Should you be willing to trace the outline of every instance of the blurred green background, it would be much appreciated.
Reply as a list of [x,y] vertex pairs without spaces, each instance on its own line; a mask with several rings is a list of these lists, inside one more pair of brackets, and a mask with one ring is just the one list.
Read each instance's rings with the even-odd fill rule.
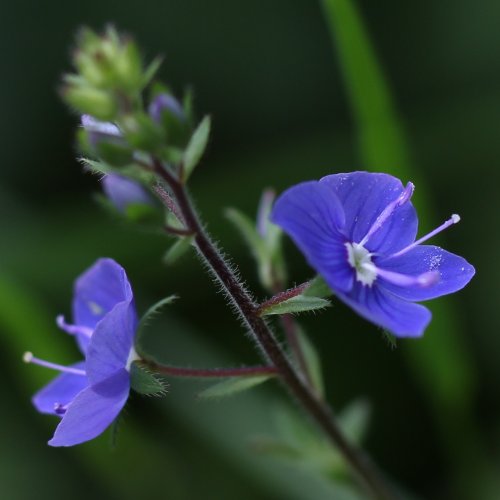
[[[204,366],[231,365],[256,362],[257,355],[194,256],[186,258],[173,269],[159,263],[167,241],[160,236],[131,228],[105,215],[91,199],[99,188],[97,178],[83,175],[75,157],[73,132],[77,121],[59,100],[56,89],[62,72],[69,69],[69,54],[75,31],[82,23],[100,30],[108,21],[134,35],[150,60],[159,52],[166,56],[160,75],[180,94],[187,86],[194,89],[198,114],[212,113],[213,134],[206,159],[193,178],[192,191],[212,233],[236,262],[249,286],[262,297],[251,258],[223,215],[223,208],[233,205],[253,215],[262,189],[271,186],[281,190],[296,182],[336,172],[372,168],[418,181],[414,199],[424,215],[421,225],[428,229],[458,211],[464,222],[439,238],[439,242],[476,265],[477,275],[467,289],[452,297],[432,302],[435,319],[423,340],[401,342],[392,350],[376,328],[339,304],[319,316],[301,319],[323,357],[328,398],[338,410],[360,395],[372,404],[372,418],[365,446],[381,467],[400,484],[424,498],[500,498],[500,483],[495,474],[500,464],[500,345],[498,309],[499,173],[500,60],[498,56],[500,4],[492,0],[423,2],[355,2],[382,66],[400,119],[397,131],[386,125],[392,106],[367,114],[359,111],[363,98],[378,97],[377,71],[357,72],[355,60],[365,69],[365,46],[345,0],[337,1],[333,46],[321,3],[310,0],[284,0],[243,2],[190,0],[52,2],[1,2],[0,33],[3,72],[0,82],[0,137],[2,155],[0,185],[0,368],[2,391],[0,466],[0,497],[9,499],[58,498],[94,498],[236,499],[301,499],[344,498],[343,492],[301,464],[256,455],[247,445],[252,436],[275,432],[273,408],[282,395],[271,385],[223,402],[202,402],[195,398],[202,385],[172,380],[165,400],[133,397],[122,422],[117,449],[109,449],[107,436],[73,449],[51,449],[46,445],[56,422],[35,412],[28,399],[52,374],[20,362],[25,349],[55,361],[72,362],[78,355],[70,339],[58,331],[53,320],[58,313],[70,314],[72,280],[101,255],[113,257],[127,269],[142,312],[154,301],[174,292],[182,297],[153,327],[149,340],[167,361]],[[292,280],[298,282],[312,275],[302,257],[287,243]],[[371,129],[362,119],[377,125],[371,150],[358,135]]]

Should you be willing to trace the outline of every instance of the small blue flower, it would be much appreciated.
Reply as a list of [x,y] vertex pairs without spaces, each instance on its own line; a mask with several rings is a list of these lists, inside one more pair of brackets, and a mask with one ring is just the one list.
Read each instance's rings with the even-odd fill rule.
[[169,94],[165,93],[160,93],[153,99],[148,108],[148,112],[151,117],[156,123],[160,123],[162,120],[162,116],[165,111],[169,113],[176,117],[179,121],[184,122],[186,118],[183,110],[180,104],[174,97]]
[[428,308],[414,302],[431,299],[460,290],[469,282],[476,270],[464,259],[438,247],[420,244],[461,219],[455,214],[445,223],[427,235],[415,241],[418,221],[415,209],[410,201],[414,188],[411,182],[405,188],[399,180],[389,175],[380,173],[356,172],[326,176],[319,181],[304,182],[289,189],[278,198],[270,218],[287,232],[304,254],[312,267],[322,275],[337,297],[365,318],[399,336],[421,336],[432,317]]
[[142,185],[123,176],[114,173],[105,175],[102,179],[103,190],[107,197],[119,212],[124,213],[130,205],[153,205],[153,201],[147,190]]
[[57,415],[62,418],[49,445],[54,446],[71,446],[93,439],[104,431],[116,418],[126,403],[130,390],[130,369],[132,362],[138,358],[133,345],[138,322],[131,288],[124,269],[111,259],[100,259],[76,280],[73,307],[74,325],[67,324],[60,315],[57,319],[58,326],[75,337],[86,360],[68,367],[55,364],[36,358],[30,353],[24,354],[25,361],[63,372],[35,395],[32,401],[37,410],[42,413]]

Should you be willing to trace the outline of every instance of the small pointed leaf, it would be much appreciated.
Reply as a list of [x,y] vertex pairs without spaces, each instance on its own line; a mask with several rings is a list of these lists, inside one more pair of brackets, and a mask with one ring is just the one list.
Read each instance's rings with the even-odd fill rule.
[[326,307],[330,306],[330,302],[325,299],[317,297],[312,297],[301,295],[299,295],[283,301],[269,306],[264,309],[260,312],[261,316],[291,313],[298,313],[322,309]]
[[356,399],[341,411],[339,415],[339,423],[346,436],[356,444],[360,444],[366,434],[368,428],[371,412],[370,404],[364,399]]
[[152,373],[137,363],[132,363],[130,372],[131,380],[131,386],[133,390],[143,395],[158,396],[164,395],[166,391],[166,387],[164,383]]
[[138,325],[136,337],[139,341],[145,327],[154,316],[158,314],[161,308],[174,302],[178,297],[175,295],[171,295],[157,302],[150,307],[142,317]]
[[199,394],[199,397],[203,399],[209,399],[227,397],[249,389],[266,381],[273,377],[270,375],[260,375],[258,376],[246,376],[229,378],[206,389]]
[[211,120],[209,116],[205,116],[194,132],[186,148],[183,159],[184,169],[184,180],[188,179],[192,172],[199,162],[207,146],[211,125]]
[[308,286],[302,293],[302,295],[307,296],[322,297],[322,298],[331,296],[333,293],[328,285],[323,278],[319,275],[318,275],[310,281]]
[[312,384],[320,396],[324,396],[324,387],[320,357],[315,347],[309,339],[305,332],[300,328],[298,328],[297,334],[300,347],[304,357],[310,376],[312,380]]
[[250,218],[240,211],[234,208],[228,208],[225,212],[226,217],[238,230],[249,247],[252,253],[259,263],[266,258],[266,249],[264,241],[257,231],[255,224]]
[[142,79],[142,87],[146,87],[151,81],[155,76],[163,61],[163,57],[158,56],[148,65],[144,72]]
[[192,246],[194,240],[194,236],[180,237],[167,251],[163,257],[162,261],[166,265],[172,265],[178,261],[178,259],[185,255]]

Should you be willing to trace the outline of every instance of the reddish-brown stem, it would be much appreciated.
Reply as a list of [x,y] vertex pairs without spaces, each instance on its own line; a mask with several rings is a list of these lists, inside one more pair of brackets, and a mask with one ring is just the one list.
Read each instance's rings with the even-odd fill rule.
[[195,378],[218,378],[241,377],[268,375],[272,376],[277,375],[277,369],[272,366],[258,366],[231,368],[224,368],[204,369],[180,367],[161,364],[155,361],[147,359],[142,362],[153,372],[174,377]]
[[244,321],[265,359],[277,369],[280,379],[304,410],[323,430],[330,440],[335,445],[361,481],[371,492],[374,498],[388,500],[394,498],[371,462],[362,450],[352,445],[344,435],[327,404],[317,396],[297,373],[266,323],[258,314],[258,306],[247,292],[208,236],[198,219],[182,182],[163,166],[158,159],[153,158],[153,171],[168,184],[177,201],[177,205],[182,214],[186,227],[192,230],[197,249],[227,293]]

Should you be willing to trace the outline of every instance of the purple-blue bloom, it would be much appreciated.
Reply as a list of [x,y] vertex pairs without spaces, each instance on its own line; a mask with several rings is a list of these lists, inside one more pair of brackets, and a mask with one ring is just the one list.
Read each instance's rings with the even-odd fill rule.
[[119,212],[125,212],[128,206],[136,204],[148,205],[152,205],[153,201],[147,190],[142,185],[123,176],[116,174],[107,174],[102,179],[103,190],[107,197]]
[[99,259],[76,280],[73,303],[73,317],[75,324],[67,324],[60,315],[57,319],[58,326],[75,337],[85,360],[68,367],[55,364],[36,358],[30,353],[25,354],[25,361],[60,371],[60,375],[33,396],[33,404],[39,412],[56,415],[62,417],[49,446],[71,446],[93,439],[104,431],[116,418],[128,399],[130,388],[130,369],[132,362],[138,358],[133,344],[138,321],[131,287],[124,269],[111,259]]
[[155,122],[160,123],[162,119],[162,115],[164,111],[167,111],[174,115],[177,119],[181,121],[185,121],[185,115],[183,110],[180,104],[174,97],[169,94],[165,93],[161,93],[156,96],[149,105],[148,110],[150,116]]
[[276,202],[270,219],[282,228],[294,241],[304,254],[310,265],[321,274],[336,296],[365,318],[399,336],[421,336],[432,317],[428,308],[414,302],[431,299],[460,290],[469,282],[476,271],[465,259],[435,246],[420,244],[461,219],[455,214],[440,227],[415,242],[418,221],[415,209],[410,201],[414,188],[411,182],[405,188],[397,178],[381,173],[354,172],[327,176],[318,181],[303,182],[285,191]]

